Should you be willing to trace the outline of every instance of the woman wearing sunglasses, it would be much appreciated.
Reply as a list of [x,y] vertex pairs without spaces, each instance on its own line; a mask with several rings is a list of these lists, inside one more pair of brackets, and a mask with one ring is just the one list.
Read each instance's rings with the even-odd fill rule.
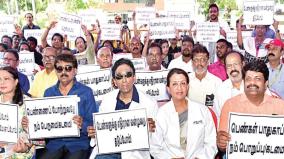
[[[1,68],[0,69],[0,103],[13,104],[18,104],[19,106],[18,117],[19,121],[19,125],[23,115],[24,115],[25,109],[23,101],[24,96],[20,87],[18,74],[17,71],[13,68],[9,66]],[[19,131],[19,138],[17,143],[15,144],[1,144],[0,142],[0,158],[1,158],[5,156],[5,158],[18,159],[27,159],[32,157],[34,150],[29,148],[33,145],[29,143],[27,134],[24,132],[22,127],[20,127],[18,131]]]
[[[136,79],[135,74],[135,69],[133,63],[128,59],[122,58],[115,62],[111,70],[114,84],[117,89],[116,89],[103,99],[98,112],[112,112],[118,110],[129,109],[146,108],[150,133],[155,131],[155,124],[154,119],[156,118],[156,114],[158,109],[157,102],[147,96],[143,93],[136,89],[134,83]],[[113,158],[118,159],[124,159],[123,155],[129,157],[132,159],[150,159],[150,155],[149,151],[127,151],[119,153],[108,154],[102,155],[97,155],[96,157],[97,151],[97,147],[95,147],[92,154],[90,158],[101,159]],[[93,127],[89,125],[88,130],[88,136],[95,137],[95,131]],[[91,145],[96,142],[92,139]],[[151,136],[150,140],[151,142]]]
[[195,102],[191,101],[187,98],[187,95],[189,87],[189,78],[186,72],[182,69],[174,68],[168,73],[167,80],[167,90],[172,97],[171,101],[166,104],[162,107],[160,107],[157,116],[156,132],[153,135],[153,144],[151,148],[151,153],[155,159],[167,159],[171,158],[180,159],[213,159],[217,153],[216,140],[216,130],[209,109],[205,106]]

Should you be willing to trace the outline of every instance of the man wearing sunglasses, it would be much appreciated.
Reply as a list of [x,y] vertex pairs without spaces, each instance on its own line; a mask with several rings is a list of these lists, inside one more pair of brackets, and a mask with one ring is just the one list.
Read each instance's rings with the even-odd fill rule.
[[[134,83],[136,79],[135,74],[135,69],[133,63],[128,59],[122,58],[115,62],[112,68],[112,74],[114,85],[118,88],[113,91],[107,96],[104,97],[100,106],[99,112],[112,112],[118,110],[129,109],[146,108],[150,133],[155,131],[155,123],[153,119],[155,120],[158,108],[157,102],[150,98],[140,91],[136,89]],[[124,159],[123,156],[128,156],[128,158],[145,159],[150,159],[150,155],[149,151],[127,151],[118,153],[99,155],[96,156],[97,152],[97,147],[94,147],[93,153],[90,158],[102,159],[107,158],[120,158]],[[94,128],[91,125],[88,129],[88,135],[94,138],[95,132]],[[95,144],[94,140],[91,140],[91,145]],[[151,142],[151,133],[150,136],[150,144]]]
[[98,110],[91,88],[88,87],[76,81],[75,77],[77,72],[78,63],[74,55],[66,54],[61,54],[56,57],[54,65],[58,79],[58,82],[53,86],[47,89],[44,94],[44,97],[56,96],[77,95],[80,99],[78,106],[78,110],[79,114],[74,116],[73,121],[77,124],[80,129],[80,137],[76,138],[60,138],[48,139],[45,149],[43,153],[37,156],[37,158],[46,159],[59,159],[63,158],[68,159],[87,159],[89,156],[89,143],[90,141],[87,135],[87,126],[93,125],[92,113],[98,112]]

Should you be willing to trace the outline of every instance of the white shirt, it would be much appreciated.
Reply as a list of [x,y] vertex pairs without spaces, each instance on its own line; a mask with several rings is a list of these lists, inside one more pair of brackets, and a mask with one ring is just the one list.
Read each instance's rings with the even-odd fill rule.
[[231,80],[230,79],[226,79],[217,89],[216,94],[214,102],[213,109],[219,121],[220,117],[222,108],[225,102],[232,97],[233,97],[244,92],[244,86],[243,79],[240,86],[240,89],[234,88]]
[[183,61],[182,57],[183,57],[182,55],[178,57],[177,58],[172,60],[169,65],[168,68],[169,70],[173,68],[178,68],[182,69],[188,73],[191,72],[193,72],[192,64],[192,60],[191,60],[188,62],[187,63]]
[[175,109],[173,101],[171,101],[159,108],[157,116],[156,128],[156,132],[152,135],[153,144],[150,150],[152,156],[156,159],[163,159],[178,158],[183,157],[186,159],[192,159],[196,158],[203,159],[213,159],[217,153],[216,138],[216,131],[213,119],[208,108],[198,103],[188,100],[188,118],[187,139],[186,152],[181,148],[180,141],[180,131],[179,118],[178,114]]
[[[212,74],[207,71],[206,75],[200,82],[200,80],[196,78],[195,73],[190,73],[189,76],[190,80],[189,85],[189,90],[188,95],[189,99],[203,104],[205,105],[206,97],[208,95],[209,95],[213,94],[215,99],[216,89],[220,86],[222,82],[219,78]],[[213,106],[213,103],[212,104]]]

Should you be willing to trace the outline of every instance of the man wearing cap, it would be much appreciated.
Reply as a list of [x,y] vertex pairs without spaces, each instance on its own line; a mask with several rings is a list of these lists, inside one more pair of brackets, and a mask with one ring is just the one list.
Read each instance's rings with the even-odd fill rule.
[[273,39],[275,40],[271,40],[266,46],[268,58],[269,63],[267,64],[269,69],[269,74],[268,87],[283,99],[284,99],[284,70],[283,65],[281,62],[281,57],[283,54],[284,45],[282,41],[278,39]]

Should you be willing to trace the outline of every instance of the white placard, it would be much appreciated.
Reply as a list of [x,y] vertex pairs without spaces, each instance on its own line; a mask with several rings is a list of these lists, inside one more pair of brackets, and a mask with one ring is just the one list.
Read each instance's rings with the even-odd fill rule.
[[13,143],[17,143],[18,137],[18,106],[13,104],[6,104],[0,103],[0,141],[2,142]]
[[78,115],[78,103],[80,99],[76,96],[60,96],[56,97],[41,98],[29,99],[25,99],[26,110],[26,114],[29,121],[28,130],[29,128],[29,138],[32,139],[53,138],[62,137],[80,137],[80,131],[78,127],[72,119],[76,115]]
[[61,13],[59,18],[58,21],[57,28],[63,35],[67,35],[69,41],[75,40],[77,37],[81,36],[81,17],[78,17],[80,16],[65,13]]
[[136,21],[136,23],[139,24],[149,24],[150,21],[156,17],[156,9],[153,7],[137,7],[135,11],[136,13],[136,17],[135,15]]
[[239,158],[246,159],[283,159],[284,146],[283,142],[284,138],[284,116],[268,115],[253,115],[243,114],[231,113],[229,119],[229,129],[228,131],[231,136],[231,140],[228,144],[226,155],[227,153],[227,159],[241,159]]
[[136,74],[136,81],[135,85],[137,88],[138,89],[152,97],[154,99],[158,101],[169,100],[169,96],[166,89],[166,86],[168,70],[163,70],[161,71],[137,71]]
[[4,15],[2,15],[0,19],[0,37],[2,37],[4,35],[12,36],[15,33],[13,33],[15,30],[14,24],[15,18],[14,16]]
[[190,21],[191,15],[190,17],[191,12],[187,11],[168,11],[167,13],[167,17],[172,18],[174,18],[175,24],[176,29],[187,30],[191,29],[190,28]]
[[99,20],[100,24],[101,23],[105,22],[107,18],[102,9],[86,9],[88,10],[83,10],[79,11],[79,16],[82,17],[82,24],[86,25],[90,29],[92,24],[97,24],[96,20]]
[[164,39],[175,38],[176,34],[175,33],[175,24],[174,19],[170,18],[156,18],[150,21],[150,39]]
[[77,74],[80,74],[90,72],[96,71],[100,70],[100,66],[95,64],[88,64],[86,65],[78,65]]
[[[227,41],[231,42],[233,46],[233,50],[239,50],[239,51],[241,50],[238,45],[237,42],[237,31],[235,30],[230,31],[226,32],[226,37]],[[252,33],[252,31],[242,31],[242,35],[243,39],[248,38],[246,37],[251,37]]]
[[121,25],[119,24],[102,24],[101,27],[101,40],[121,40]]
[[94,126],[96,129],[96,136],[98,148],[98,153],[101,154],[118,152],[134,150],[144,150],[149,149],[148,128],[147,124],[146,109],[137,109],[133,110],[126,110],[107,113],[93,113],[94,122]]
[[134,66],[136,71],[141,70],[145,70],[146,66],[146,59],[144,58],[135,58],[131,59],[131,60]]
[[274,0],[245,0],[243,3],[243,16],[244,20],[243,24],[246,25],[270,25],[273,23],[274,7]]
[[19,54],[19,62],[18,71],[26,75],[32,75],[35,69],[35,64],[34,53],[32,52],[25,51],[21,51]]
[[110,69],[105,69],[101,70],[78,74],[76,75],[76,79],[80,82],[91,88],[93,91],[93,95],[95,96],[95,100],[97,101],[101,101],[103,97],[113,90],[112,84],[111,81],[111,73]]
[[122,58],[133,59],[132,53],[120,53],[118,54],[113,54],[113,61],[116,61]]
[[197,41],[201,42],[216,42],[220,37],[220,27],[219,23],[215,22],[205,22],[201,23],[197,23],[196,29],[197,31],[196,35]]
[[[27,38],[32,36],[33,37],[37,39],[38,45],[41,45],[41,39],[43,32],[44,34],[45,29],[28,29],[24,31],[24,36],[27,40]],[[48,44],[51,46],[51,41],[53,34],[57,32],[59,33],[60,32],[55,30],[57,29],[51,29],[48,34],[47,39]]]

